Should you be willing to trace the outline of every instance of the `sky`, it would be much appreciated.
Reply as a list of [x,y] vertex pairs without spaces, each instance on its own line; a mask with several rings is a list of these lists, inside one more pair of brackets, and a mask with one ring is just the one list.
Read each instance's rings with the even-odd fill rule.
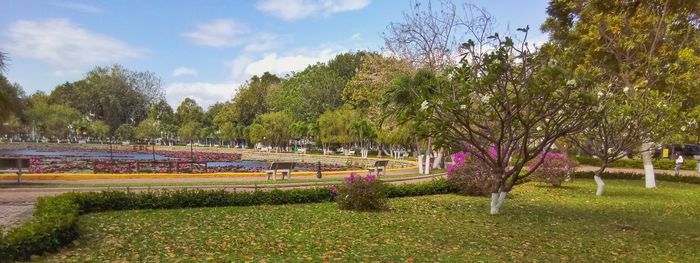
[[[404,0],[213,0],[205,1],[163,0],[79,1],[45,0],[0,0],[0,49],[9,55],[8,79],[21,85],[28,95],[40,90],[49,93],[56,85],[81,79],[93,67],[120,64],[132,70],[153,72],[161,79],[168,103],[175,107],[186,97],[192,98],[205,108],[214,103],[230,100],[237,91],[238,87],[253,75],[268,71],[282,76],[301,71],[308,65],[327,61],[339,53],[363,50],[382,51],[384,44],[381,34],[391,22],[401,22],[403,13],[409,9],[411,2]],[[539,25],[546,19],[547,0],[477,0],[468,2],[487,9],[497,20],[497,32],[529,25],[533,42],[543,42],[547,37],[539,32]]]

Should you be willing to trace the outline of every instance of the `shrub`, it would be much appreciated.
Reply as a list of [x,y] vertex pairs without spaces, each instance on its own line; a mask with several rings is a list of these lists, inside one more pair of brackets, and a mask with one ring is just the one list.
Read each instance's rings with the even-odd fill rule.
[[36,210],[32,218],[26,223],[9,231],[6,235],[0,238],[0,262],[16,260],[28,260],[32,255],[41,254],[47,251],[56,251],[61,247],[69,243],[77,237],[77,229],[76,222],[78,214],[78,205],[66,196],[60,196],[56,197],[40,197],[35,206]]
[[[564,181],[568,181],[571,175],[575,170],[575,163],[566,157],[564,154],[550,152],[544,155],[540,155],[528,165],[530,170],[536,169],[534,172],[532,177],[534,181],[544,182],[558,188]],[[544,159],[542,163],[539,167],[535,167],[542,158]]]
[[470,161],[468,152],[459,152],[453,156],[453,161],[454,163],[448,166],[447,180],[452,186],[457,193],[464,195],[476,195],[480,196],[487,195],[491,192],[491,188],[493,184],[493,177],[489,170],[476,162]]
[[[621,159],[611,163],[608,167],[617,168],[627,168],[644,169],[643,160],[639,159]],[[653,164],[656,169],[673,170],[675,167],[675,160],[665,159],[653,159]],[[580,164],[586,165],[599,166],[601,165],[601,160],[595,157],[591,157],[579,156],[581,157],[576,157],[576,161]],[[688,158],[686,158],[680,169],[687,170],[695,170],[698,161]]]
[[376,179],[376,176],[370,175],[363,177],[353,173],[347,178],[343,185],[330,189],[338,194],[336,198],[338,204],[341,209],[361,211],[375,211],[387,209],[386,201],[387,197],[387,188],[384,182]]

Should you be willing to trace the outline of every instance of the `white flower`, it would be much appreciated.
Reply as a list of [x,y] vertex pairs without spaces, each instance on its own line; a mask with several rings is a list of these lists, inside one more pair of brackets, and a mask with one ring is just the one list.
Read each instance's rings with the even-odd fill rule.
[[567,81],[566,84],[568,86],[576,86],[577,82],[575,81],[577,80],[571,79]]
[[461,106],[460,104],[460,109],[464,110],[465,108],[466,110],[467,106],[463,104]]
[[491,96],[487,94],[487,95],[482,96],[481,98],[481,102],[484,103],[488,103],[489,99],[490,101]]
[[424,100],[421,104],[421,110],[426,110],[428,108],[428,104],[429,104],[427,100]]
[[549,122],[551,120],[549,118],[545,118],[545,122]]
[[452,80],[453,78],[453,74],[451,71],[447,76],[448,80]]
[[683,126],[679,129],[681,129],[681,131],[686,131],[687,127],[685,126]]
[[556,113],[561,114],[565,113],[564,112],[563,110],[560,110]]
[[543,128],[539,126],[535,129],[538,131],[541,131],[542,129]]
[[623,92],[626,93],[629,91],[629,86],[628,88],[627,86],[623,88]]
[[604,96],[604,93],[601,91],[600,91],[597,93],[598,97],[599,98],[600,98]]

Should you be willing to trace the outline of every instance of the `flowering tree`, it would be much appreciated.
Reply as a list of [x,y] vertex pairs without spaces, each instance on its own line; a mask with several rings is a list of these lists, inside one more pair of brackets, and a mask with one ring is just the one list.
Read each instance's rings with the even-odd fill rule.
[[[609,164],[624,157],[638,149],[645,142],[653,141],[661,136],[661,132],[666,131],[672,126],[673,118],[668,118],[675,115],[677,106],[667,104],[667,99],[655,91],[625,88],[621,89],[610,86],[610,87],[598,91],[599,100],[597,121],[576,134],[572,134],[569,138],[582,150],[587,154],[598,157],[601,161],[601,166],[596,172],[594,176],[597,186],[596,195],[603,195],[604,185],[601,175]],[[647,170],[647,187],[654,187],[653,171],[649,177],[648,170],[654,168],[645,163],[645,170]],[[648,150],[642,154],[649,154]]]
[[522,169],[538,155],[548,152],[557,139],[581,129],[587,125],[595,99],[585,78],[566,71],[550,58],[548,50],[535,50],[526,43],[528,28],[520,28],[524,35],[523,40],[517,45],[511,37],[492,36],[489,41],[476,43],[471,40],[461,46],[464,51],[460,66],[437,78],[417,85],[418,89],[413,89],[414,95],[424,101],[418,106],[417,117],[434,128],[429,130],[438,144],[456,150],[465,149],[468,145],[472,160],[486,169],[491,174],[491,214],[497,214],[508,193],[519,180],[532,174],[543,161],[539,159],[531,171]]
[[[680,130],[685,124],[675,124],[680,128],[674,131],[664,122],[673,121],[682,121],[684,115],[674,112],[677,106],[688,112],[700,102],[698,87],[700,60],[700,29],[700,1],[654,0],[645,1],[573,0],[550,1],[547,11],[549,16],[541,28],[550,34],[550,43],[561,49],[560,57],[570,70],[589,72],[595,80],[599,94],[612,97],[600,105],[604,110],[595,126],[574,138],[583,150],[602,159],[604,165],[595,176],[598,186],[597,195],[602,194],[603,183],[599,175],[605,168],[606,163],[620,158],[625,154],[638,149],[644,160],[646,185],[649,189],[655,187],[653,167],[649,150],[652,143],[663,132],[686,133]],[[692,116],[687,117],[686,126],[692,126]]]

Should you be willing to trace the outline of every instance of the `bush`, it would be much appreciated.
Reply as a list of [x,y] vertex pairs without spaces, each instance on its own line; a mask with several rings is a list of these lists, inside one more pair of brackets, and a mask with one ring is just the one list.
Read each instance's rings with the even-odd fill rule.
[[[643,169],[643,160],[639,159],[621,159],[611,163],[608,167],[617,168],[628,168]],[[665,159],[653,159],[653,164],[656,169],[673,170],[675,167],[675,160]],[[589,157],[581,156],[575,158],[578,163],[584,165],[601,166],[601,160],[594,157]],[[684,170],[694,170],[698,168],[696,166],[698,161],[689,158],[685,158],[683,165],[680,167]]]
[[453,193],[457,192],[455,187],[446,180],[441,178],[439,179],[435,179],[429,182],[412,184],[387,185],[387,196],[390,198],[401,197],[420,196],[442,194],[446,194]]
[[489,170],[475,162],[469,161],[469,153],[465,152],[459,152],[453,156],[453,161],[454,163],[448,166],[447,181],[454,189],[458,193],[464,195],[469,195],[484,196],[490,194],[493,183],[493,177]]
[[[544,182],[553,186],[554,187],[559,187],[564,181],[568,181],[571,175],[575,170],[575,163],[566,157],[564,154],[550,152],[545,155],[541,155],[529,164],[529,169],[531,170],[535,169],[532,177],[534,181]],[[543,162],[539,167],[535,167],[537,163],[542,159],[540,158],[544,158]]]
[[[682,183],[700,184],[700,177],[688,176],[677,176],[662,174],[655,174],[655,179],[658,181],[662,181]],[[644,174],[630,173],[618,173],[604,172],[601,177],[604,179],[612,179],[635,180],[644,180]],[[573,177],[577,178],[581,178],[590,179],[594,177],[595,172],[578,172],[574,173]]]
[[26,260],[30,259],[31,255],[40,254],[49,251],[56,251],[61,247],[69,243],[77,237],[77,229],[76,222],[78,214],[78,205],[66,196],[59,196],[57,197],[40,197],[35,206],[36,210],[32,218],[26,223],[9,231],[6,235],[0,238],[0,262],[16,260]]
[[376,176],[372,175],[368,175],[364,177],[352,173],[346,180],[343,185],[330,189],[338,194],[336,198],[338,204],[341,209],[361,211],[375,211],[387,209],[386,201],[387,197],[387,188],[384,182],[376,179]]

